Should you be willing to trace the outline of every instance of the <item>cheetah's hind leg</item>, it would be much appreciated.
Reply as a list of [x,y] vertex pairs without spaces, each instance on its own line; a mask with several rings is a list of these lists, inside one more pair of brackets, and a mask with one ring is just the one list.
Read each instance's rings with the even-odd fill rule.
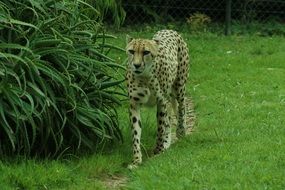
[[180,91],[180,93],[178,97],[177,96],[178,106],[178,119],[176,133],[177,138],[181,138],[181,137],[185,136],[186,132],[186,114],[185,97],[185,86],[182,86],[178,88],[178,91]]

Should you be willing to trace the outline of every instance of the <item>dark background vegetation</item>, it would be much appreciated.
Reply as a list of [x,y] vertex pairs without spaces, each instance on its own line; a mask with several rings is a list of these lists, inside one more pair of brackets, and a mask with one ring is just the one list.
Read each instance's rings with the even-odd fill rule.
[[[141,1],[137,0],[130,0],[120,1],[110,0],[108,1],[102,1],[101,7],[105,7],[103,14],[103,21],[109,25],[118,27],[121,26],[125,27],[128,26],[130,27],[146,25],[162,25],[160,28],[175,24],[175,28],[181,30],[181,26],[190,28],[189,32],[196,30],[198,24],[198,30],[205,29],[203,25],[208,24],[213,32],[215,29],[215,32],[224,30],[226,18],[226,5],[228,0],[196,0],[181,0],[177,1],[165,0],[159,0],[151,1],[145,0]],[[285,11],[285,1],[281,0],[240,0],[234,1],[232,0],[231,7],[231,31],[234,33],[254,33],[259,32],[263,35],[271,35],[275,34],[280,35],[284,35]],[[211,20],[205,24],[205,17],[207,17]],[[96,2],[97,6],[101,3]],[[189,19],[195,21],[189,22]],[[193,22],[195,26],[192,28]]]
[[[125,0],[122,4],[126,12],[126,23],[132,24],[137,22],[137,23],[153,21],[158,22],[183,21],[194,13],[199,12],[208,15],[213,21],[218,22],[224,22],[225,20],[226,0],[180,0],[176,1],[166,0],[154,0],[156,1],[146,0],[142,1],[136,0],[133,1],[129,0]],[[285,1],[275,0],[238,0],[236,1],[232,1],[232,18],[236,20],[258,21],[262,22],[269,21],[273,19],[279,20],[284,22],[285,16]]]

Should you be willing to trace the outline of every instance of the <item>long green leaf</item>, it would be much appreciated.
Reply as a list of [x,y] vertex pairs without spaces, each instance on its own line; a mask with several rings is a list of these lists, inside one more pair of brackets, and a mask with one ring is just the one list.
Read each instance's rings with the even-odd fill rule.
[[38,30],[38,26],[37,28],[35,25],[25,22],[18,20],[17,20],[10,18],[0,18],[0,22],[2,22],[6,24],[10,24],[14,25],[12,24],[26,26],[31,27],[37,30]]
[[[3,106],[0,106],[0,113],[2,126],[1,126],[6,133],[8,137],[12,147],[12,150],[15,151],[15,143],[16,139],[14,133],[14,132],[6,119],[5,113],[3,109]],[[2,99],[0,99],[0,105],[4,105],[4,103]]]
[[17,49],[24,50],[32,54],[34,53],[28,48],[24,46],[18,44],[6,43],[0,43],[0,49]]

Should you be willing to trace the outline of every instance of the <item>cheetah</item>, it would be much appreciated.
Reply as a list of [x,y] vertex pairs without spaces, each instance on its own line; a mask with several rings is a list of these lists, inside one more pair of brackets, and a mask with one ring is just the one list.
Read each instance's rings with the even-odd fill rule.
[[126,52],[128,57],[126,77],[129,101],[130,103],[129,109],[131,126],[132,124],[133,158],[132,163],[127,167],[134,168],[142,162],[142,155],[140,146],[142,126],[140,112],[140,107],[144,105],[149,106],[157,106],[157,134],[156,145],[154,150],[154,154],[158,154],[162,152],[170,146],[171,140],[170,113],[166,105],[171,104],[174,112],[177,116],[177,124],[176,135],[178,138],[185,135],[185,85],[188,77],[189,67],[189,57],[187,45],[180,35],[176,31],[170,30],[161,30],[156,33],[152,40],[146,39],[135,39],[127,36],[127,41]]

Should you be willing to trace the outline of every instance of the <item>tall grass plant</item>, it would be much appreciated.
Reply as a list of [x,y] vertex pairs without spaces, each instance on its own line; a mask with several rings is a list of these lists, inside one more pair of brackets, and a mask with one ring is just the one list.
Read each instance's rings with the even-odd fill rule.
[[98,12],[92,6],[80,0],[74,1],[50,0],[46,1],[40,0],[2,0],[0,4],[0,150],[1,154],[15,154],[34,155],[57,156],[69,152],[73,153],[83,149],[92,150],[108,141],[105,140],[123,139],[119,129],[116,114],[114,107],[120,102],[113,89],[114,86],[118,86],[121,82],[109,74],[108,70],[122,68],[108,57],[107,53],[116,47],[107,43],[109,38],[113,38],[113,36],[105,34],[103,28],[100,23],[90,17],[90,12]]

